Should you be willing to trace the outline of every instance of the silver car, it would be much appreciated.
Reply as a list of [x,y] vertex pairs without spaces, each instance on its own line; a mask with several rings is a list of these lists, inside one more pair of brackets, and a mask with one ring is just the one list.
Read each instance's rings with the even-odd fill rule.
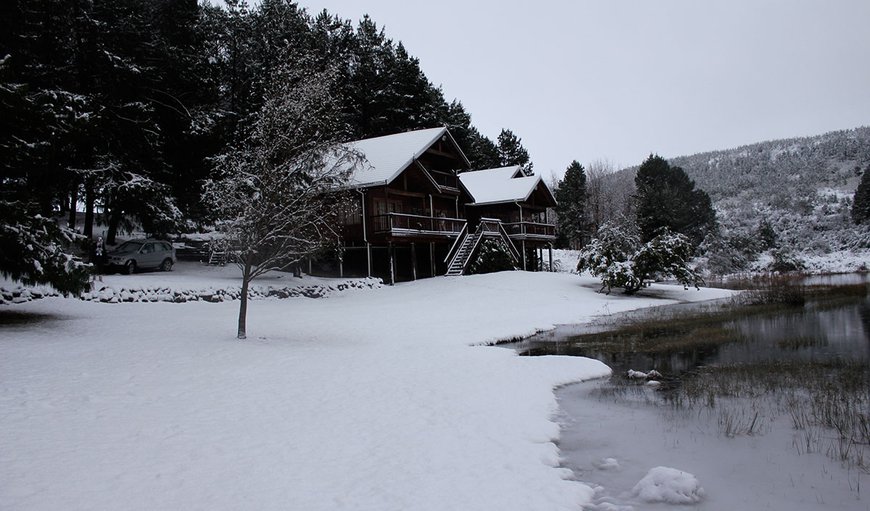
[[125,242],[107,254],[107,265],[111,268],[119,268],[126,274],[130,274],[140,269],[158,269],[169,272],[176,261],[175,249],[169,242],[157,240],[140,239]]

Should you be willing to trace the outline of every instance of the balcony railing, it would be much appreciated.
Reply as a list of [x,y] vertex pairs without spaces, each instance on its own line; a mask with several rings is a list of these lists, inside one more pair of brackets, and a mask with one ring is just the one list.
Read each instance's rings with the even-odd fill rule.
[[447,235],[458,235],[466,223],[465,219],[437,217],[397,213],[389,213],[372,217],[372,227],[375,233],[399,232],[436,234]]
[[555,231],[555,225],[535,222],[516,222],[514,223],[504,223],[503,226],[509,236],[523,238],[541,238],[554,239],[556,234]]

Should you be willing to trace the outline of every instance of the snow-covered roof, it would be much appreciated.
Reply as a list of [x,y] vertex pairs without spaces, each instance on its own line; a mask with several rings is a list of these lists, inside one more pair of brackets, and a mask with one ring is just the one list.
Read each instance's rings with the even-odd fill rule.
[[366,159],[352,174],[349,183],[351,187],[360,187],[387,184],[396,178],[416,159],[424,153],[440,138],[446,136],[466,163],[468,162],[445,127],[406,132],[347,143],[350,148],[362,154]]
[[480,205],[520,201],[527,201],[539,185],[542,185],[551,198],[553,194],[539,176],[523,176],[519,165],[501,168],[466,172],[459,175],[460,182],[473,199],[475,205]]

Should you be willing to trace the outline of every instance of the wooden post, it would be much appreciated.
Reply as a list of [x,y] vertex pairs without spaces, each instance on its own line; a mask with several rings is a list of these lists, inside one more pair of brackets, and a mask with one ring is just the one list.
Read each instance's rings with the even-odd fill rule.
[[416,243],[412,242],[411,245],[412,280],[417,281],[417,268],[416,247]]
[[394,246],[392,242],[388,242],[389,271],[390,273],[390,285],[394,285],[395,281],[395,261]]
[[436,276],[436,267],[434,247],[434,242],[430,242],[429,244],[430,260],[431,272],[431,276],[434,277]]
[[525,241],[524,238],[521,242],[522,251],[523,269],[525,271],[527,271],[527,258]]
[[550,273],[555,271],[553,265],[553,247],[552,243],[548,243],[549,257],[549,269]]
[[361,198],[361,210],[362,230],[363,240],[366,245],[367,273],[366,276],[371,278],[372,274],[371,253],[371,245],[368,240],[367,226],[366,221],[367,212],[366,208],[365,191],[359,191]]

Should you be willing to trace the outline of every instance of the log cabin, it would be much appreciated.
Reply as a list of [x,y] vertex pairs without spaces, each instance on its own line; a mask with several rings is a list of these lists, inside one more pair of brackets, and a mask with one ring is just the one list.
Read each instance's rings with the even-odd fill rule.
[[552,245],[555,240],[555,226],[547,222],[547,210],[556,204],[552,193],[540,177],[523,175],[519,167],[473,171],[468,160],[448,130],[444,127],[407,132],[352,142],[348,146],[364,157],[364,162],[353,170],[348,183],[355,194],[353,208],[341,216],[341,238],[337,253],[309,263],[309,274],[382,277],[388,283],[445,275],[462,275],[476,256],[481,241],[494,238],[508,250],[519,268],[534,270],[542,266],[544,248],[548,249],[552,268]]

